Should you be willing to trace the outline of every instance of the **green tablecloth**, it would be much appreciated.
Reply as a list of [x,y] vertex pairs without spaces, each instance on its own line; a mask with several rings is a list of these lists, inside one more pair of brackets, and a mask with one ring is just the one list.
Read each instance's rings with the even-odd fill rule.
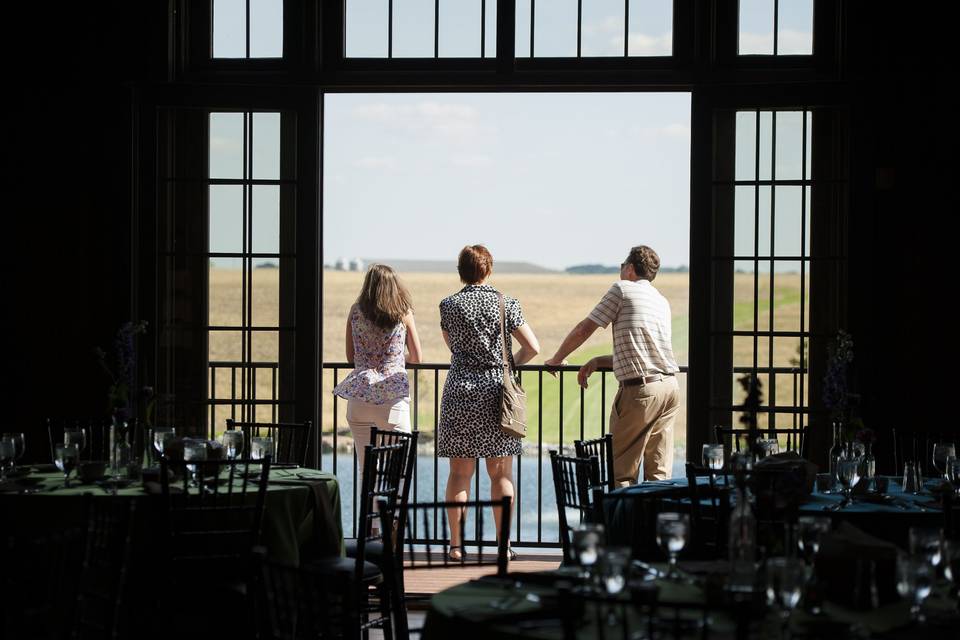
[[[554,640],[563,638],[556,582],[572,579],[569,569],[541,574],[513,574],[507,579],[480,579],[453,587],[436,594],[432,600],[426,618],[423,635],[424,640],[458,639],[509,640],[516,638],[538,638]],[[793,632],[804,637],[851,637],[900,638],[906,632],[924,630],[910,626],[908,602],[898,602],[870,611],[853,611],[827,602],[821,615],[815,616],[799,610],[792,614],[790,626]],[[935,590],[923,607],[929,619],[926,628],[937,638],[943,628],[960,628],[960,617],[955,608],[956,602],[948,597],[946,588]],[[701,604],[706,603],[706,591],[699,585],[658,580],[654,582],[659,589],[658,600],[667,602]],[[777,612],[756,604],[749,636],[757,638],[780,637],[780,621]],[[719,603],[709,614],[711,637],[723,638],[734,637],[735,623]],[[640,609],[627,604],[628,628],[638,631],[645,627],[646,621]],[[599,636],[595,625],[587,624],[578,627],[577,638],[591,639]],[[616,630],[604,634],[609,638],[618,637]]]
[[[272,558],[293,564],[299,563],[302,551],[320,555],[342,554],[343,542],[339,488],[335,475],[310,469],[273,469],[267,490],[261,541]],[[63,476],[59,473],[32,473],[25,478],[13,479],[0,486],[3,503],[4,528],[14,534],[25,533],[37,534],[74,525],[82,525],[83,509],[80,496],[88,494],[97,499],[115,495],[106,484],[81,484],[74,479],[69,487],[63,487]],[[116,490],[116,496],[137,501],[137,530],[146,534],[134,536],[134,545],[139,546],[154,544],[149,534],[156,531],[156,525],[163,512],[160,496],[146,492],[138,482]],[[31,493],[18,493],[25,488]]]

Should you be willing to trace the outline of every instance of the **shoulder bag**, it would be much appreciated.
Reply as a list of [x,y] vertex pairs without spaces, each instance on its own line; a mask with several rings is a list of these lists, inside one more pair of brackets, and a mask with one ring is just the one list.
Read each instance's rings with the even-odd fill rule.
[[519,382],[516,372],[511,366],[506,347],[505,310],[505,300],[503,294],[499,294],[499,305],[502,340],[503,373],[500,428],[503,433],[515,438],[524,438],[526,434],[526,394]]

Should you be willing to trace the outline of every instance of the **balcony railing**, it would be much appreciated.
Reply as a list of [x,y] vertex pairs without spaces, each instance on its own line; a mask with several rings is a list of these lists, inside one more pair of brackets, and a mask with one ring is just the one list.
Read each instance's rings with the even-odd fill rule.
[[[599,437],[608,431],[609,408],[618,387],[610,369],[599,369],[586,391],[576,384],[577,365],[550,370],[541,365],[527,365],[517,368],[528,394],[528,437],[524,443],[524,453],[515,464],[515,507],[511,539],[514,546],[556,548],[559,543],[553,484],[547,451],[554,448],[570,452],[574,440]],[[219,361],[210,363],[210,404],[211,430],[215,436],[225,417],[248,418],[254,414],[261,420],[276,420],[278,409],[285,402],[278,400],[278,364]],[[417,501],[441,501],[448,466],[446,459],[437,457],[434,445],[443,383],[450,364],[407,364],[411,385],[412,426],[421,432],[421,444],[411,490]],[[335,472],[341,481],[343,527],[346,534],[355,536],[359,478],[355,455],[343,413],[345,402],[330,392],[352,365],[345,362],[323,363],[319,468]],[[805,371],[795,367],[760,368],[755,371],[769,376],[771,391],[776,388],[777,381],[791,389],[792,405],[765,407],[764,412],[771,415],[792,414],[794,422],[803,427],[806,410],[803,394]],[[675,432],[678,449],[686,442],[685,394],[687,366],[682,366],[680,376],[682,410]],[[489,490],[486,474],[478,464],[472,489],[474,496],[486,495]],[[475,531],[475,538],[483,544],[494,545],[492,528],[486,532]],[[733,374],[749,372],[752,368],[736,367]],[[737,405],[725,408],[737,412]],[[216,394],[218,387],[226,393]],[[475,524],[478,518],[467,518]]]

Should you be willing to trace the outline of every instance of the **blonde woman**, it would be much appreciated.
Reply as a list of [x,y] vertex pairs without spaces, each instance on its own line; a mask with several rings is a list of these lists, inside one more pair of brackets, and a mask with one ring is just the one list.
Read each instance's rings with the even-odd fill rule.
[[353,363],[355,368],[334,390],[334,394],[347,400],[346,417],[352,433],[361,474],[364,462],[364,447],[370,443],[371,428],[410,432],[410,414],[409,383],[404,363],[420,363],[422,354],[415,323],[410,294],[393,269],[386,265],[374,264],[367,270],[360,294],[349,312],[346,327],[345,344],[347,361]]

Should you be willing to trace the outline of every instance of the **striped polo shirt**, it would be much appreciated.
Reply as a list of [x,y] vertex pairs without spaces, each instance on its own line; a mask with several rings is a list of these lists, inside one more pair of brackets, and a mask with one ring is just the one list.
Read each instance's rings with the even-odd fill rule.
[[671,312],[667,299],[647,280],[619,280],[613,284],[587,318],[604,328],[613,322],[613,367],[616,378],[621,381],[657,374],[672,374],[679,371],[672,349]]

